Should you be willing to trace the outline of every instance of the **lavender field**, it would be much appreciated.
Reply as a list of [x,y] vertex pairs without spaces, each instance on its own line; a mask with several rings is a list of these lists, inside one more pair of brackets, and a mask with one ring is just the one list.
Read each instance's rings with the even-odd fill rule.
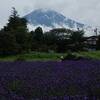
[[100,61],[98,60],[87,60],[83,59],[85,60],[71,61],[62,61],[64,62],[55,61],[39,62],[41,61],[27,62],[22,62],[18,61],[14,62],[0,62],[0,100],[100,100]]

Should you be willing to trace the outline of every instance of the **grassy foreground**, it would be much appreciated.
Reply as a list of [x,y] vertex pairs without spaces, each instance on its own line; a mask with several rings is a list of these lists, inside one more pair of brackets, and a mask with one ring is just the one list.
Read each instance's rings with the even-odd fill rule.
[[54,60],[53,61],[59,60],[61,56],[65,56],[67,54],[55,53],[46,53],[34,52],[30,52],[32,53],[24,54],[17,55],[7,56],[3,56],[5,57],[0,56],[0,61],[16,61],[16,59],[20,59],[19,58],[23,60],[24,59],[26,61],[42,61],[40,60],[45,61],[52,60],[50,61]]
[[87,52],[80,52],[76,54],[81,55],[85,57],[95,59],[100,60],[100,51],[91,51]]
[[[17,61],[15,60],[19,59],[27,61],[50,61],[48,60],[54,61],[59,60],[61,56],[64,56],[68,54],[66,53],[46,53],[34,52],[30,52],[32,53],[24,54],[17,55],[7,56],[2,57],[4,56],[0,56],[0,61]],[[75,53],[76,55],[81,56],[88,58],[96,59],[100,60],[100,51],[91,51],[89,52],[83,52]]]

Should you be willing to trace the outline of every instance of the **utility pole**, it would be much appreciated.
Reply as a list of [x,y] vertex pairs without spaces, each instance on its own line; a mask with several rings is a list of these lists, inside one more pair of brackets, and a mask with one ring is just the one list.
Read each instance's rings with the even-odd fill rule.
[[98,35],[98,29],[96,29],[98,28],[94,29],[94,32],[97,38]]
[[[97,27],[94,31],[96,37],[95,38],[95,43],[97,47],[98,34],[98,30]],[[96,48],[96,47],[95,46],[95,48]]]

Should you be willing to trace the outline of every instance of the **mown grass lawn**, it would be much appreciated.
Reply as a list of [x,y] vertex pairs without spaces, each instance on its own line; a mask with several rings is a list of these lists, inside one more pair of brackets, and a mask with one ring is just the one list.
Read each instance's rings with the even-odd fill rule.
[[62,54],[64,53],[44,53],[36,52],[33,52],[29,53],[17,55],[5,56],[0,56],[0,61],[15,61],[20,58],[21,59],[27,61],[49,61],[47,60],[55,61],[59,60],[61,56],[65,56],[66,54],[67,53]]
[[[20,58],[21,60],[30,61],[55,61],[60,60],[61,55],[62,56],[66,56],[68,54],[66,53],[44,53],[36,52],[32,52],[30,53],[22,54],[18,55],[4,56],[0,56],[0,61],[15,61]],[[88,52],[81,52],[75,53],[76,55],[81,56],[88,58],[96,59],[100,60],[100,51],[90,51]]]
[[87,58],[90,58],[100,60],[100,51],[91,51],[87,52],[80,52],[76,54],[83,56]]

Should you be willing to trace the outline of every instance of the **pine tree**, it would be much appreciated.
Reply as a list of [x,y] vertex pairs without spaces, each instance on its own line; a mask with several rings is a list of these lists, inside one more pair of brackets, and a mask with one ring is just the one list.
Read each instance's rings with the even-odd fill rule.
[[17,48],[15,47],[17,47],[17,43],[14,35],[13,35],[9,33],[10,32],[0,31],[0,55],[10,55],[18,53],[17,52]]
[[43,31],[41,27],[37,27],[35,30],[35,37],[34,37],[37,41],[41,41],[43,38]]
[[[29,44],[30,44],[28,40],[29,40],[29,36],[27,26],[27,20],[23,18],[19,17],[19,16],[15,8],[13,6],[12,11],[12,13],[10,17],[9,18],[7,25],[4,27],[2,31],[10,34],[9,35],[9,36],[13,36],[15,40],[14,41],[15,46],[16,44],[16,49],[17,53],[21,53],[25,52],[29,50],[30,46]],[[8,46],[10,46],[9,44]],[[5,41],[6,43],[6,40]]]

